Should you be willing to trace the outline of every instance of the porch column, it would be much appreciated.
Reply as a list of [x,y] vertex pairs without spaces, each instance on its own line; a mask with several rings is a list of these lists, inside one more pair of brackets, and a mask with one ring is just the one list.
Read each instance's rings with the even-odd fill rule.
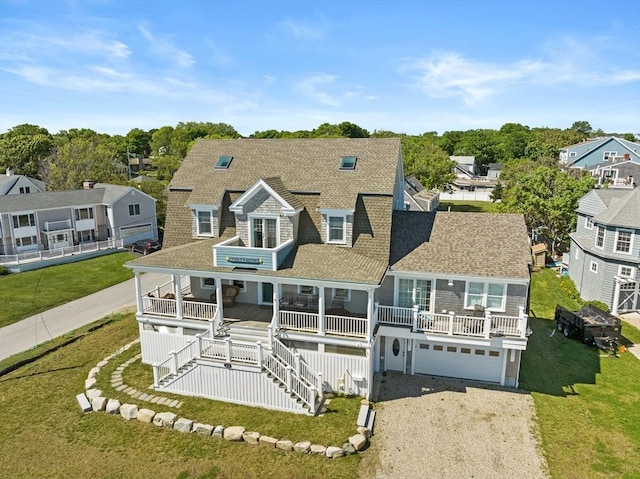
[[614,315],[618,315],[618,310],[620,298],[620,287],[621,285],[617,277],[614,277],[614,294],[611,313]]
[[273,304],[273,313],[272,322],[276,331],[280,329],[279,303],[281,295],[281,283],[273,283],[273,299],[272,297]]
[[374,303],[374,289],[370,289],[366,291],[368,295],[367,310],[367,323],[366,328],[367,326],[366,336],[369,341],[371,340],[373,330],[375,326],[374,323],[374,316],[375,312]]
[[318,288],[318,334],[323,336],[326,334],[325,329],[325,290],[324,285]]
[[172,274],[173,286],[174,294],[176,298],[176,315],[178,320],[182,320],[184,312],[183,311],[183,305],[181,293],[181,289],[180,276],[178,275]]
[[485,319],[484,323],[483,334],[485,338],[489,338],[490,336],[492,319],[491,312],[487,310],[485,313]]
[[216,296],[217,309],[218,311],[217,315],[218,321],[218,325],[222,325],[224,320],[223,303],[222,278],[215,278]]
[[134,271],[134,279],[136,299],[137,310],[137,314],[141,314],[143,311],[142,293],[141,288],[140,274],[139,271]]

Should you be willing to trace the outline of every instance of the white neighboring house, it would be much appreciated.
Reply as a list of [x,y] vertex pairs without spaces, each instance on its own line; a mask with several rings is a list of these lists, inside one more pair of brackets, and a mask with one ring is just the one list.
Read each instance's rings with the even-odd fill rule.
[[17,195],[0,196],[0,255],[12,255],[32,251],[51,250],[86,243],[109,240],[123,240],[124,246],[140,239],[157,239],[158,235],[155,204],[156,200],[133,187],[85,182],[83,190],[54,191]]
[[0,196],[7,195],[13,195],[34,193],[45,192],[45,185],[42,181],[22,175],[15,175],[11,169],[7,169],[5,175],[0,176]]
[[[521,356],[527,345],[527,314],[531,255],[523,215],[405,211],[400,139],[197,140],[169,185],[166,228],[163,250],[128,263],[135,273],[137,311],[143,363],[152,365],[156,389],[297,413],[316,414],[324,392],[333,391],[371,397],[375,372],[396,371],[406,374],[429,374],[472,379],[517,387]],[[140,275],[146,272],[169,274],[172,280],[149,291],[141,290]]]

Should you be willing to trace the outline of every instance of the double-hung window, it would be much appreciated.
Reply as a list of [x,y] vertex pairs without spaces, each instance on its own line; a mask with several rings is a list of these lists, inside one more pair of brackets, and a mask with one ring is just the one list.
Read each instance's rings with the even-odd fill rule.
[[13,227],[16,228],[24,227],[35,226],[35,218],[34,214],[25,214],[21,215],[13,215]]
[[130,204],[129,207],[129,215],[132,216],[137,216],[141,214],[140,205],[141,204]]
[[596,235],[595,246],[601,249],[605,248],[604,247],[605,235],[605,228],[601,226],[597,226],[596,231]]
[[631,253],[632,239],[633,232],[628,230],[617,230],[616,234],[615,247],[615,252],[620,253],[624,253],[626,254]]
[[471,309],[477,305],[484,307],[489,310],[494,311],[505,311],[506,287],[504,284],[494,283],[468,282],[465,297],[465,309]]
[[211,211],[197,211],[197,234],[200,236],[210,236],[213,234],[212,221],[212,216]]
[[328,216],[327,220],[328,228],[328,243],[346,243],[345,226],[346,221],[344,216]]
[[592,218],[587,216],[585,218],[585,225],[584,223],[585,228],[591,230],[593,229],[593,225]]
[[93,208],[88,207],[90,208],[79,208],[75,210],[75,215],[76,221],[78,221],[88,219],[94,219]]
[[252,218],[251,222],[252,232],[252,246],[258,248],[274,248],[278,246],[277,229],[277,218]]

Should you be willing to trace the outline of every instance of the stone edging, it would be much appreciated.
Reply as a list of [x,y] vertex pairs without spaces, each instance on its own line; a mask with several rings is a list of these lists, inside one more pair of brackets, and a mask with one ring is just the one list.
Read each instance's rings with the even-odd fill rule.
[[[96,377],[102,367],[106,366],[108,362],[141,341],[137,339],[121,348],[113,354],[106,357],[91,369],[85,382],[85,395],[89,402],[93,411],[100,411],[115,415],[119,415],[126,420],[137,420],[143,423],[153,424],[159,427],[171,428],[184,433],[194,433],[226,440],[262,446],[275,450],[292,451],[300,453],[322,455],[328,458],[336,458],[356,453],[367,448],[372,431],[365,427],[357,427],[357,433],[349,437],[342,447],[313,444],[309,441],[294,442],[284,439],[278,439],[261,434],[255,431],[247,431],[243,426],[235,426],[225,427],[221,425],[214,426],[208,424],[198,423],[186,418],[178,417],[174,412],[157,412],[144,408],[140,408],[135,404],[123,404],[117,399],[109,399],[103,396],[101,390],[94,388],[97,381]],[[183,402],[140,392],[128,386],[122,382],[122,371],[141,356],[137,355],[118,367],[111,376],[111,384],[119,391],[125,392],[135,399],[150,402],[169,407],[179,408]]]

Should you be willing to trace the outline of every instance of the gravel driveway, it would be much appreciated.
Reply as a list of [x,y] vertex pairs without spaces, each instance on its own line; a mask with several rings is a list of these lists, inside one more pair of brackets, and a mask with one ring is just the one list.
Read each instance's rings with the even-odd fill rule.
[[361,477],[381,479],[394,478],[454,478],[495,479],[519,477],[529,479],[548,478],[546,463],[539,453],[533,399],[527,394],[474,382],[425,376],[413,376],[388,373],[381,384],[375,428],[371,451],[362,464]]

